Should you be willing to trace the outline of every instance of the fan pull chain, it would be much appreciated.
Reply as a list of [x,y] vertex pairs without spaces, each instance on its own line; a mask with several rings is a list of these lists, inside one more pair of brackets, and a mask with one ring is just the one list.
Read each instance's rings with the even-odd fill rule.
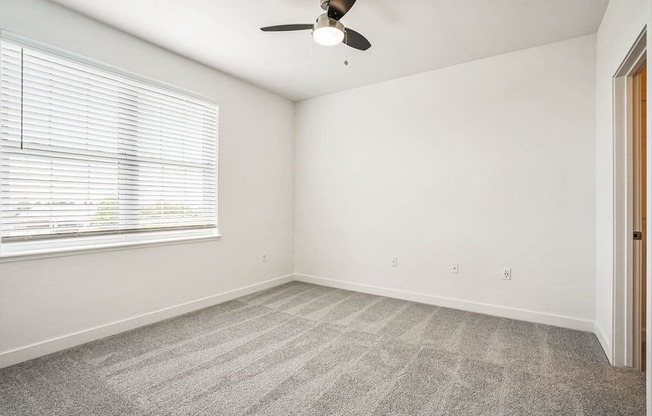
[[308,66],[309,70],[313,68],[314,56],[314,42],[311,35],[310,40],[310,58]]
[[345,29],[345,39],[344,43],[345,55],[344,65],[347,66],[349,65],[348,58],[348,47],[346,44],[348,41],[348,33]]

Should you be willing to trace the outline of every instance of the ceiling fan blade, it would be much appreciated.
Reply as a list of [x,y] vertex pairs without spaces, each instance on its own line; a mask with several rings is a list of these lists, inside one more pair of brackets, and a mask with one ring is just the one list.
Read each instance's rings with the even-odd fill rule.
[[347,28],[346,31],[345,38],[343,42],[349,46],[353,48],[365,51],[371,47],[371,43],[361,34],[351,29]]
[[261,31],[268,32],[276,32],[295,31],[312,29],[314,24],[289,24],[287,25],[281,25],[265,27],[261,28]]
[[351,8],[355,4],[356,0],[330,0],[328,10],[328,17],[336,20],[340,20]]

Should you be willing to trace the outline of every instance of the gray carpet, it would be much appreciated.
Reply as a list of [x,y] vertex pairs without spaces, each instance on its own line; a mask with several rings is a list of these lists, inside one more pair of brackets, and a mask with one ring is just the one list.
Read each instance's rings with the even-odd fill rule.
[[594,335],[586,333],[294,282],[230,302],[0,370],[0,415],[594,415],[644,415],[644,375],[610,367]]

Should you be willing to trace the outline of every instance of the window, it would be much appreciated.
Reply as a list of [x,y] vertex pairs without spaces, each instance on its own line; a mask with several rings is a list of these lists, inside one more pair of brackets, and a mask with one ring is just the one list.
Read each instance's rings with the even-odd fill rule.
[[3,32],[0,47],[0,256],[165,240],[217,236],[217,105],[172,88],[152,83],[67,53],[45,47]]

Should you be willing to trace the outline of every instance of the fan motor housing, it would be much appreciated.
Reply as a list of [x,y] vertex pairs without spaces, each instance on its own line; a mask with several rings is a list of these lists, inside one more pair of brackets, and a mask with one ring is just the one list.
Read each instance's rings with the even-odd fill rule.
[[345,28],[343,24],[337,20],[329,18],[327,13],[320,15],[313,27],[313,33],[319,29],[329,27],[335,28],[339,30],[345,34]]

